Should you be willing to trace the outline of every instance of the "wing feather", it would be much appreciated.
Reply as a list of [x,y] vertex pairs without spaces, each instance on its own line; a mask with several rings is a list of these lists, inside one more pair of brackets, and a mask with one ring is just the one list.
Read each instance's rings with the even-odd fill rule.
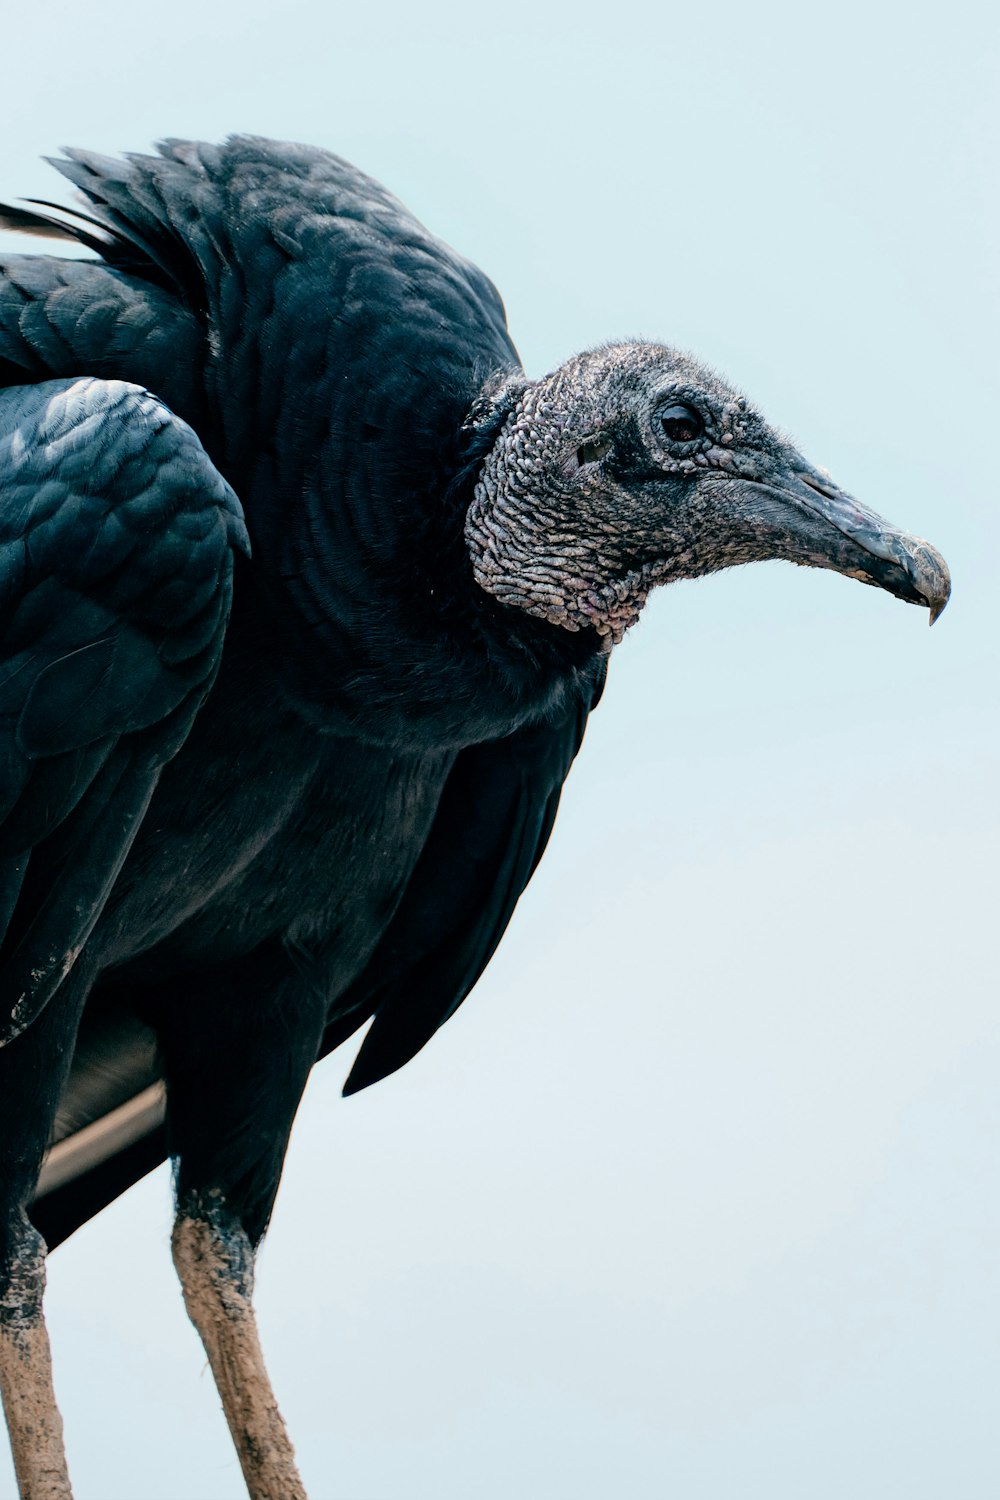
[[490,960],[547,845],[566,776],[582,740],[587,718],[604,688],[604,661],[559,721],[525,729],[505,739],[471,747],[457,757],[425,847],[394,918],[363,975],[345,998],[344,1014],[327,1029],[323,1051],[327,1053],[371,1015],[375,1017],[344,1087],[344,1094],[353,1094],[399,1069],[414,1056],[466,998]]
[[150,800],[161,768],[183,742],[217,669],[230,604],[233,550],[247,548],[241,510],[233,492],[210,463],[194,433],[145,390],[118,382],[82,379],[7,390],[0,394],[0,1015],[0,1045],[28,1026],[68,973],[102,910]]

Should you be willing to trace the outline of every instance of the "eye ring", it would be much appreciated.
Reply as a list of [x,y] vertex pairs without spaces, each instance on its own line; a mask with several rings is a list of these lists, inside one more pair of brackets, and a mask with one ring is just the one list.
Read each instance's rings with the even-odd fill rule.
[[689,403],[674,400],[656,414],[668,443],[684,445],[695,442],[705,433],[705,421],[698,409]]

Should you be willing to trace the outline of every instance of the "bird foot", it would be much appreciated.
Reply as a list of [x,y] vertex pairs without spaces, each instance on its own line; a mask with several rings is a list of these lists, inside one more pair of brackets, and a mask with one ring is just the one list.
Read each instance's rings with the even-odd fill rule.
[[252,1302],[254,1255],[245,1231],[226,1220],[218,1205],[201,1199],[179,1210],[172,1236],[173,1259],[181,1282],[186,1308],[205,1346],[251,1500],[308,1500],[294,1460],[294,1452],[265,1368]]
[[27,1231],[20,1241],[15,1257],[4,1270],[4,1290],[0,1300],[0,1387],[21,1500],[73,1500],[64,1452],[62,1422],[53,1390],[50,1347],[41,1306],[45,1283],[45,1246],[35,1231]]

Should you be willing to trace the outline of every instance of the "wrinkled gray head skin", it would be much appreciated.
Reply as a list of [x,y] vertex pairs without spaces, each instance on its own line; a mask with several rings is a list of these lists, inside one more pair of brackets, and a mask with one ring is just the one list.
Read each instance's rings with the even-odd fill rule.
[[572,631],[592,626],[610,649],[633,623],[653,586],[753,561],[780,558],[799,564],[832,569],[929,608],[932,623],[946,604],[951,586],[945,561],[928,543],[900,532],[847,495],[766,423],[741,394],[690,357],[661,346],[631,342],[584,353],[524,390],[483,465],[466,521],[466,539],[478,584],[498,599]]

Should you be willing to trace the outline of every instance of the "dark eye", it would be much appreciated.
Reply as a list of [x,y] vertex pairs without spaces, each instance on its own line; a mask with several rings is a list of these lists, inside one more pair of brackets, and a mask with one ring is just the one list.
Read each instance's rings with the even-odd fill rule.
[[674,402],[660,412],[659,416],[664,432],[670,441],[676,443],[688,443],[697,440],[704,432],[704,421],[700,413],[691,405],[681,402]]

